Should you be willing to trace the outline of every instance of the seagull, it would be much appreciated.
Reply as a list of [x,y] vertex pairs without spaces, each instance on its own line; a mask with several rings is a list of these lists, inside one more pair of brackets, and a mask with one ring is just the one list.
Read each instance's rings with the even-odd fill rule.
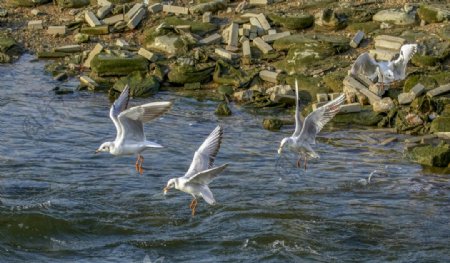
[[417,52],[417,44],[404,44],[400,49],[399,55],[396,60],[388,61],[382,61],[378,62],[371,56],[367,52],[360,55],[356,60],[353,65],[351,69],[351,74],[356,75],[360,74],[367,76],[370,80],[375,81],[376,78],[379,83],[385,84],[390,83],[397,80],[402,80],[406,78],[406,68],[408,63],[411,59],[413,55]]
[[128,104],[130,92],[130,88],[127,84],[119,97],[113,104],[110,109],[110,116],[116,128],[117,132],[115,140],[111,142],[104,142],[95,152],[108,152],[114,155],[130,155],[137,154],[137,158],[135,166],[136,169],[142,176],[143,170],[142,166],[144,159],[141,153],[148,148],[161,148],[164,147],[154,142],[147,141],[144,133],[143,124],[152,120],[160,116],[170,109],[172,102],[155,102],[133,107],[128,109]]
[[192,216],[194,216],[197,205],[197,198],[202,197],[208,204],[212,205],[216,203],[212,193],[208,186],[210,182],[226,168],[228,164],[216,167],[213,167],[215,158],[219,150],[222,138],[223,131],[221,126],[217,126],[210,134],[195,153],[189,169],[184,176],[170,179],[164,189],[164,194],[166,195],[169,189],[174,188],[192,195],[193,199],[189,206],[192,211]]
[[297,167],[301,167],[301,159],[304,158],[304,169],[306,170],[307,159],[319,158],[320,157],[312,148],[312,146],[315,142],[316,135],[318,134],[325,124],[329,122],[340,110],[340,106],[344,101],[346,95],[343,94],[312,112],[305,118],[303,123],[301,118],[299,104],[298,80],[295,81],[296,93],[295,130],[291,137],[283,138],[278,149],[278,154],[280,155],[285,147],[286,147],[290,150],[299,154],[299,158],[297,162]]

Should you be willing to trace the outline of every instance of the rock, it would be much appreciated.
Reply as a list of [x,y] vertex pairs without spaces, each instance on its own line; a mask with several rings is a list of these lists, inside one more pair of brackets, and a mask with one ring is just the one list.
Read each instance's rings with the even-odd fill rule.
[[172,66],[168,75],[168,78],[170,82],[178,84],[193,83],[198,82],[202,83],[211,80],[211,74],[214,70],[214,63],[208,63],[198,64],[194,66],[190,65],[178,64],[178,63]]
[[67,27],[65,26],[48,26],[47,33],[51,35],[65,35],[67,31]]
[[37,5],[41,5],[50,2],[50,0],[6,0],[6,3],[9,5],[17,7],[33,7]]
[[82,49],[80,45],[64,45],[66,46],[62,46],[53,48],[54,53],[55,52],[59,52],[72,53],[80,52]]
[[418,14],[421,20],[423,20],[427,22],[428,23],[434,23],[441,22],[445,20],[450,18],[450,12],[449,8],[443,5],[434,5],[422,4],[418,10]]
[[382,10],[376,13],[373,17],[373,21],[382,22],[392,23],[396,25],[402,25],[402,26],[415,24],[415,12],[410,12],[408,13],[401,10],[390,9],[388,10]]
[[136,71],[129,74],[128,76],[120,78],[113,87],[114,90],[121,92],[127,84],[130,86],[130,95],[133,97],[145,97],[150,96],[155,94],[159,91],[160,85],[158,79],[154,76],[146,74],[140,71]]
[[38,51],[36,55],[38,59],[53,59],[66,57],[70,55],[69,53],[61,52],[56,52],[40,51],[39,53]]
[[236,101],[240,102],[244,102],[253,100],[253,94],[254,94],[253,90],[244,90],[242,91],[238,91],[233,93],[233,97]]
[[409,92],[407,93],[403,93],[399,94],[398,99],[399,104],[403,105],[408,104],[409,104],[414,100],[415,96],[413,93]]
[[370,106],[364,106],[362,110],[362,111],[354,113],[341,113],[336,115],[331,121],[335,123],[350,124],[362,125],[367,126],[374,126],[378,124],[383,118],[383,116],[378,113],[375,112],[370,109]]
[[90,77],[86,76],[80,76],[80,82],[81,86],[86,87],[90,90],[96,90],[100,87],[99,86],[94,80],[93,81]]
[[391,98],[387,97],[380,100],[373,103],[372,104],[374,113],[375,112],[388,112],[395,107],[395,106]]
[[90,38],[88,34],[78,33],[74,35],[74,41],[79,44],[81,43],[85,43],[89,41]]
[[170,55],[175,55],[176,53],[181,51],[179,47],[185,47],[184,43],[183,42],[179,36],[158,36],[157,38],[156,36],[154,40],[151,44],[147,44],[146,47],[150,49],[155,49],[169,54]]
[[443,132],[450,132],[450,104],[447,104],[444,109],[441,113],[440,116],[433,120],[431,124],[430,131],[434,133]]
[[0,17],[5,18],[3,17],[7,17],[8,13],[8,11],[6,9],[0,8]]
[[0,32],[0,63],[8,63],[12,62],[14,56],[19,56],[21,52],[21,50],[14,39]]
[[214,71],[213,78],[214,82],[219,84],[232,86],[237,88],[244,87],[249,84],[251,80],[255,77],[258,72],[257,68],[246,71],[234,67],[222,60],[218,60]]
[[59,7],[68,8],[78,8],[82,7],[87,6],[90,4],[90,0],[56,0],[57,3]]
[[189,8],[185,7],[170,5],[163,5],[163,12],[172,13],[179,15],[180,14],[188,14],[189,12]]
[[120,57],[112,55],[100,54],[93,58],[90,64],[92,70],[99,76],[120,76],[127,75],[135,71],[147,72],[149,63],[147,59],[139,55],[128,57]]
[[450,92],[450,83],[446,84],[434,89],[427,92],[427,96],[432,97],[438,96],[442,94],[444,94]]
[[333,10],[328,8],[322,10],[315,14],[315,24],[324,28],[330,29],[332,30],[336,30],[344,28],[347,24],[346,23],[346,17],[342,15],[337,13]]
[[259,76],[262,80],[273,83],[277,84],[278,82],[278,77],[279,73],[277,72],[265,70],[263,70],[259,72]]
[[364,37],[364,32],[362,31],[358,31],[355,36],[354,36],[350,42],[350,46],[354,48],[357,48]]
[[43,25],[42,20],[33,20],[28,22],[28,29],[33,30],[39,30],[43,29]]
[[215,48],[214,53],[221,57],[222,58],[226,59],[231,61],[237,58],[239,55],[226,50],[222,48]]
[[227,8],[227,1],[225,0],[215,0],[211,1],[207,2],[209,3],[204,3],[198,4],[193,6],[189,9],[191,13],[196,14],[203,14],[206,12],[210,12],[215,13],[220,10],[223,10]]
[[84,67],[89,68],[91,67],[91,62],[94,58],[96,56],[102,51],[104,47],[99,43],[97,43],[95,47],[92,49],[88,55],[88,56],[83,65]]
[[264,119],[263,122],[263,127],[268,130],[272,131],[276,131],[280,130],[283,125],[283,121],[282,121],[278,119]]
[[215,114],[219,116],[228,116],[232,115],[232,113],[227,103],[225,102],[221,102],[218,106],[215,111]]
[[218,87],[218,92],[223,95],[232,95],[234,92],[234,88],[231,86],[226,85],[222,85]]
[[268,15],[269,19],[276,25],[278,25],[288,29],[295,30],[299,30],[310,27],[312,26],[314,22],[314,18],[312,15],[304,13],[284,15],[284,14],[273,13]]
[[90,27],[83,27],[80,29],[80,33],[91,35],[104,35],[109,34],[109,29],[108,25],[100,25],[102,26]]
[[450,160],[450,144],[441,143],[437,146],[430,145],[414,147],[408,154],[411,159],[416,162],[423,165],[439,167],[448,167]]
[[60,73],[53,78],[54,80],[59,81],[63,81],[67,79],[68,77],[67,73],[65,72],[61,72],[63,73]]

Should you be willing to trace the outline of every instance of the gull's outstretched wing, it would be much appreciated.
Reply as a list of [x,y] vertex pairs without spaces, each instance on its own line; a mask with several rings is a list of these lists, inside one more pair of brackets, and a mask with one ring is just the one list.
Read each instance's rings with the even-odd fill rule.
[[122,135],[120,139],[122,141],[128,141],[141,142],[145,140],[145,136],[143,128],[143,124],[152,120],[160,116],[170,109],[172,102],[153,102],[150,103],[134,107],[126,110],[119,114],[118,119],[122,129]]
[[378,62],[373,58],[367,52],[362,54],[357,58],[352,66],[351,70],[351,74],[356,75],[360,74],[368,77],[373,80],[377,75],[377,69],[379,66]]
[[344,102],[345,97],[344,93],[337,98],[320,107],[308,115],[305,119],[304,125],[300,135],[297,140],[301,140],[306,142],[310,144],[315,144],[315,140],[316,136],[327,122],[328,122],[338,113],[340,109],[340,105]]
[[189,169],[186,173],[184,177],[188,178],[197,174],[213,167],[214,161],[220,147],[223,134],[223,130],[221,126],[217,126],[210,134],[207,138],[195,153]]
[[121,93],[118,99],[116,99],[110,109],[110,117],[114,124],[116,128],[117,133],[116,135],[116,139],[120,138],[122,135],[122,129],[118,119],[119,114],[125,110],[127,109],[128,105],[130,90],[129,86],[127,84]]
[[391,63],[391,70],[393,71],[395,80],[402,80],[406,78],[406,68],[408,63],[417,51],[417,44],[406,44],[402,46],[400,50],[399,57]]
[[219,174],[228,166],[228,164],[224,164],[224,165],[205,170],[189,177],[187,182],[192,183],[200,184],[203,185],[207,185]]
[[207,185],[203,185],[200,191],[201,195],[206,202],[211,205],[214,205],[216,202],[212,193]]
[[298,83],[297,79],[295,80],[296,98],[296,102],[295,121],[295,130],[292,136],[292,137],[296,137],[299,136],[303,126],[303,122],[301,118],[299,102],[299,98]]

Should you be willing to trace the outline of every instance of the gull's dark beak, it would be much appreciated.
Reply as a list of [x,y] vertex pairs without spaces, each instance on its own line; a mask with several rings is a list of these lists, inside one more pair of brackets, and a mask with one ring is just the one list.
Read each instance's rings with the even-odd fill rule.
[[163,190],[164,195],[166,195],[169,189],[168,189],[166,186]]
[[99,153],[99,150],[97,150],[96,149],[95,154]]

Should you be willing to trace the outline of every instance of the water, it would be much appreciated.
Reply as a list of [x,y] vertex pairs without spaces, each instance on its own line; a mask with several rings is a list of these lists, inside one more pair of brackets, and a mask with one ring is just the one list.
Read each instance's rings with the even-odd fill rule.
[[[24,56],[17,64],[0,66],[0,262],[257,262],[356,261],[441,262],[450,261],[450,185],[447,174],[436,174],[406,160],[399,142],[385,146],[367,143],[365,135],[381,140],[393,135],[372,130],[327,128],[320,134],[316,148],[322,160],[309,162],[307,172],[293,168],[293,159],[276,159],[276,151],[281,138],[291,133],[293,128],[289,126],[281,132],[269,132],[261,128],[262,119],[234,105],[234,116],[219,119],[213,113],[217,103],[180,97],[170,92],[163,92],[152,98],[132,100],[134,104],[157,100],[170,100],[175,103],[171,113],[145,127],[148,140],[155,140],[167,148],[144,152],[144,176],[139,176],[134,169],[134,157],[117,157],[107,154],[93,154],[102,141],[114,138],[114,127],[108,116],[110,102],[104,94],[81,92],[65,95],[56,95],[50,90],[58,84],[74,89],[76,82],[57,83],[43,73],[43,63],[30,63],[31,56]],[[216,164],[230,163],[229,168],[211,184],[211,188],[218,202],[217,206],[209,206],[203,200],[199,203],[198,214],[192,219],[189,208],[190,195],[171,190],[166,198],[161,191],[170,177],[183,175],[189,165],[194,151],[219,122],[224,128],[224,139]]]

